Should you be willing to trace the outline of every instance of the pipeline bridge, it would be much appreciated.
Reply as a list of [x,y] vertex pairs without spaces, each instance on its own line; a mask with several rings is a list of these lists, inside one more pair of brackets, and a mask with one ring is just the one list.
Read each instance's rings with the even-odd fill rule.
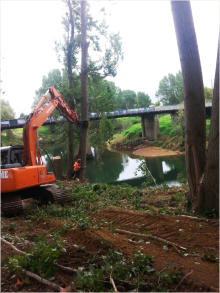
[[[153,107],[138,108],[134,109],[120,110],[116,110],[111,112],[97,113],[89,113],[89,121],[99,120],[103,117],[107,117],[108,119],[112,119],[124,117],[137,117],[137,116],[141,117],[142,132],[142,136],[149,140],[153,140],[157,139],[157,136],[159,132],[159,124],[158,115],[163,114],[170,114],[173,122],[178,111],[185,108],[183,104],[173,105]],[[26,122],[26,118],[16,118],[18,119],[6,120],[1,120],[1,130],[13,129],[18,128],[22,128]],[[49,125],[53,124],[68,121],[63,117],[61,116],[57,118],[49,117],[43,125]],[[206,117],[209,118],[211,117],[211,113],[212,103],[205,103],[206,113]]]

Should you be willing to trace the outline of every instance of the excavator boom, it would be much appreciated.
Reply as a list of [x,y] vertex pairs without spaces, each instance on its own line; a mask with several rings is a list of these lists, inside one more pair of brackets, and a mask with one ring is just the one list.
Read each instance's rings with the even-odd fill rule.
[[[57,107],[61,112],[68,120],[69,122],[74,123],[78,122],[78,117],[76,112],[72,111],[68,105],[66,104],[61,95],[54,87],[50,87],[48,91],[49,91],[50,95],[50,99],[46,102],[48,92],[43,96],[34,110],[29,116],[24,126],[23,131],[24,155],[24,160],[26,165],[32,166],[37,164],[36,159],[37,133],[38,130]],[[38,159],[38,165],[41,164]]]

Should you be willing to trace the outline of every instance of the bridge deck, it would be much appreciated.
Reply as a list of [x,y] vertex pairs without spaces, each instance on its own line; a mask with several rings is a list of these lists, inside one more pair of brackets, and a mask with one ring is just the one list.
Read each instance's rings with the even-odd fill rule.
[[[169,113],[174,113],[181,109],[184,109],[183,104],[179,104],[181,105],[173,105],[154,107],[139,108],[135,109],[122,110],[118,110],[111,112],[106,112],[102,114],[93,113],[89,113],[89,120],[100,120],[104,114],[108,119],[112,119],[124,117],[129,117],[153,115]],[[1,120],[1,130],[20,128],[23,128],[24,124],[25,124],[26,120],[25,118],[17,118],[19,119],[5,120]],[[48,118],[43,125],[48,125],[66,121],[68,121],[63,117],[62,116],[55,120],[52,116]],[[206,103],[206,112],[210,113],[211,111],[212,103]]]

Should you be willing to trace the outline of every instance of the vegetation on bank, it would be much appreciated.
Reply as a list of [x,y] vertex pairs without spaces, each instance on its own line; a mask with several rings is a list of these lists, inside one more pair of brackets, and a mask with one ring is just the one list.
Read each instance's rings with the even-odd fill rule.
[[[116,149],[125,150],[130,150],[144,143],[144,139],[142,137],[142,133],[140,117],[126,117],[124,118],[119,118],[109,123],[111,124],[113,123],[111,131],[114,133],[113,138],[110,142],[111,147]],[[157,141],[148,142],[148,146],[158,146],[167,149],[177,150],[184,151],[184,130],[182,125],[183,121],[183,113],[179,113],[178,117],[176,118],[182,121],[177,121],[175,125],[172,124],[171,115],[163,115],[159,116],[159,132]],[[65,144],[62,139],[64,134],[57,132],[58,127],[53,125],[51,126],[42,126],[39,130],[40,145],[47,147],[51,142],[61,144],[61,142]],[[9,142],[13,142],[13,144],[23,144],[22,139],[22,129],[15,129],[8,132],[4,131],[2,134],[2,146],[9,145]],[[208,118],[206,121],[206,131],[207,143],[210,129],[210,121]],[[75,136],[76,142],[78,139],[78,130],[76,126],[75,131]],[[93,134],[92,139],[96,144],[96,140]]]
[[[185,150],[184,139],[183,113],[184,111],[179,111],[179,112],[173,124],[170,114],[159,116],[159,131],[157,140],[148,143],[149,146],[159,146],[163,148],[168,149],[183,151]],[[116,149],[131,149],[141,144],[145,141],[142,137],[142,130],[140,121],[138,119],[134,120],[132,125],[130,125],[130,118],[123,118],[124,128],[120,133],[116,133],[111,141],[111,146]],[[208,142],[209,133],[210,129],[210,121],[208,118],[206,121],[206,137]],[[127,120],[127,126],[125,121]]]

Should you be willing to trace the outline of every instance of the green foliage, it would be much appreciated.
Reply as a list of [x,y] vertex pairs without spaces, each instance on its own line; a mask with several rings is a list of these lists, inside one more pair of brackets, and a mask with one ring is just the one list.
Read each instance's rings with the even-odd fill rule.
[[206,138],[208,141],[210,130],[210,121],[208,118],[206,121]]
[[[145,255],[138,251],[134,252],[134,258],[130,260],[125,259],[123,255],[119,252],[111,249],[106,256],[101,256],[96,260],[96,264],[90,264],[88,269],[81,267],[77,270],[77,274],[74,280],[76,284],[77,289],[81,291],[93,291],[91,292],[109,291],[111,288],[109,282],[105,282],[109,280],[109,276],[111,276],[117,284],[124,280],[129,281],[132,285],[133,289],[134,288],[138,287],[141,279],[145,276],[152,275],[155,271],[152,265],[152,257],[149,255]],[[97,265],[97,263],[101,263],[101,265]]]
[[65,250],[63,246],[62,242],[56,238],[51,241],[50,245],[46,242],[48,241],[44,239],[38,239],[34,242],[33,246],[28,255],[15,256],[9,258],[7,266],[11,272],[18,272],[24,269],[28,270],[37,274],[44,278],[53,277],[54,274],[57,268],[55,261],[59,258],[61,252]]
[[184,101],[183,100],[183,85],[182,74],[179,70],[179,72],[175,74],[177,75],[169,74],[162,79],[159,84],[159,88],[156,94],[157,98],[161,101],[163,105],[172,105],[179,104]]
[[137,93],[131,90],[119,90],[118,93],[116,101],[117,109],[127,109],[138,108],[147,107],[151,104],[151,100],[148,94],[147,94],[143,92],[137,92]]
[[89,219],[90,218],[86,217],[81,219],[78,221],[78,226],[77,227],[81,230],[83,231],[89,228],[90,224],[89,223]]
[[187,180],[182,172],[181,172],[177,174],[177,180],[181,183],[187,183]]
[[164,115],[159,117],[159,131],[160,135],[164,136],[165,135],[169,135],[172,131],[173,129],[170,115]]
[[213,90],[211,88],[205,87],[204,86],[204,91],[205,101],[207,102],[211,102],[212,100],[213,94]]
[[145,92],[138,92],[137,95],[137,104],[136,104],[138,108],[147,107],[149,107],[152,102],[149,95],[144,93]]
[[130,90],[126,90],[122,91],[122,96],[125,102],[125,109],[129,109],[134,108],[134,106],[136,102],[136,93],[134,91]]
[[172,200],[173,199],[177,201],[181,202],[185,201],[185,194],[183,192],[179,192],[175,194],[172,196]]
[[155,184],[156,186],[156,182],[155,179],[152,175],[150,171],[147,166],[147,162],[145,161],[146,160],[142,161],[139,165],[137,169],[137,171],[141,171],[143,176],[145,177],[145,186],[151,186]]
[[[0,99],[1,118],[2,120],[13,119],[15,118],[15,115],[14,111],[10,105],[9,102],[3,99]],[[1,132],[1,142],[3,146],[8,145],[11,140],[14,144],[15,142],[15,136],[13,130],[9,129]]]
[[10,105],[9,102],[3,99],[0,99],[1,116],[1,118],[2,120],[13,119],[15,118],[15,114],[14,111]]
[[202,260],[204,261],[211,262],[215,262],[213,263],[218,262],[218,259],[214,256],[216,255],[210,254],[206,254],[205,252],[202,256]]
[[122,132],[124,133],[123,134],[124,138],[128,138],[141,137],[142,133],[141,124],[139,123],[135,123],[137,124],[134,124],[126,130]]

